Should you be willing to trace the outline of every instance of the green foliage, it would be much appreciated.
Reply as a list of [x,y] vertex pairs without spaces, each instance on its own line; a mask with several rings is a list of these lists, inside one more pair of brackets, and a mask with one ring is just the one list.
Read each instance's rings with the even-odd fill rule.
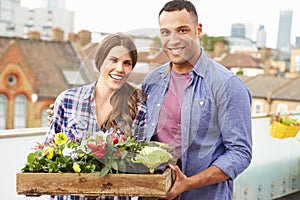
[[[162,143],[153,141],[138,141],[133,137],[124,138],[124,135],[120,135],[112,133],[110,134],[102,132],[90,134],[90,137],[81,141],[76,141],[68,140],[64,133],[57,133],[54,140],[47,144],[39,144],[35,147],[35,151],[28,154],[27,158],[27,162],[25,166],[22,170],[24,172],[37,172],[56,173],[60,172],[67,173],[90,173],[99,172],[101,177],[109,173],[148,173],[149,171],[154,172],[155,168],[164,163],[167,164],[170,159],[172,159],[172,153],[174,148]],[[155,147],[159,153],[168,152],[167,159],[164,156],[156,154],[157,159],[155,160],[151,154],[149,159],[153,162],[160,163],[153,166],[146,165],[142,162],[134,162],[139,155],[149,147]],[[148,156],[143,154],[143,155],[144,159]]]
[[287,113],[283,114],[279,113],[275,115],[271,118],[271,124],[274,121],[276,121],[285,125],[290,126],[299,126],[300,128],[300,121],[298,119],[290,117],[290,115],[286,114]]
[[241,76],[243,75],[243,71],[241,70],[240,70],[236,72],[236,75]]
[[225,38],[221,36],[217,37],[209,36],[207,34],[203,34],[200,39],[201,45],[204,49],[204,50],[209,51],[213,51],[214,49],[215,44],[218,42],[223,42],[224,44],[229,46],[229,41],[225,39]]
[[[47,144],[39,144],[35,147],[35,151],[28,154],[27,158],[27,162],[25,166],[22,170],[24,172],[46,172],[51,173],[64,172],[64,173],[68,172],[75,173],[75,172],[90,173],[95,172],[95,170],[100,169],[100,167],[95,157],[88,152],[83,151],[81,146],[79,146],[77,142],[66,140],[62,143],[52,141]],[[64,133],[59,133],[58,136]],[[79,166],[76,168],[77,164]]]

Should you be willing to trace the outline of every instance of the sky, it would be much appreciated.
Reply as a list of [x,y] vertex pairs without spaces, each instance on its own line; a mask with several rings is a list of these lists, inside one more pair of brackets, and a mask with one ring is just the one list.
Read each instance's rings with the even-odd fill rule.
[[[264,25],[267,35],[267,47],[276,48],[280,10],[293,10],[291,42],[294,45],[296,36],[300,36],[300,11],[299,0],[191,0],[197,9],[199,21],[203,27],[203,32],[211,36],[230,36],[232,23],[244,23],[246,26],[246,36],[256,42],[256,32],[260,25]],[[159,10],[169,0],[66,0],[66,10],[74,11],[74,31],[75,33],[83,29],[93,32],[128,32],[146,30],[152,29],[158,31],[158,22],[157,18]],[[21,5],[30,8],[43,7],[46,0],[21,0]]]

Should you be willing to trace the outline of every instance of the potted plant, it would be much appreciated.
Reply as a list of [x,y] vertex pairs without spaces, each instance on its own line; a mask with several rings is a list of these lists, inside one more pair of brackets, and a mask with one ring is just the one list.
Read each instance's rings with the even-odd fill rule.
[[294,118],[289,115],[290,114],[284,113],[278,113],[274,115],[273,115],[271,119],[271,128],[270,133],[273,137],[282,139],[285,138],[295,137],[300,129],[300,123],[299,119]]
[[[100,132],[91,134],[88,138],[73,140],[69,140],[64,133],[58,133],[50,143],[44,144],[38,144],[33,151],[28,154],[26,163],[19,174],[17,173],[17,193],[32,196],[37,196],[46,194],[65,195],[78,195],[91,196],[112,195],[161,197],[164,198],[171,186],[172,182],[172,178],[171,171],[168,167],[168,163],[173,162],[173,156],[174,148],[166,144],[153,141],[139,141],[133,136],[128,137],[112,132]],[[155,186],[150,189],[149,184],[155,182]]]

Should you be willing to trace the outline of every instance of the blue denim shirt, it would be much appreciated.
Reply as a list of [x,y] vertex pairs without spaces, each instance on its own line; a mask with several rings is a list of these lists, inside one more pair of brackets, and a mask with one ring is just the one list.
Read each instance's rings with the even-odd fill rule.
[[[211,200],[215,199],[226,200],[232,199],[233,193],[233,180],[248,167],[252,159],[251,108],[251,94],[243,82],[234,74],[221,65],[211,59],[202,51],[201,55],[193,69],[190,73],[191,81],[185,91],[182,105],[181,118],[182,158],[182,170],[185,175],[189,177],[194,175],[204,170],[210,166],[215,165],[228,175],[230,179],[220,183],[187,191],[181,195],[181,199],[196,200]],[[166,63],[153,71],[146,77],[142,85],[142,90],[147,94],[148,122],[146,133],[146,138],[149,139],[155,134],[160,111],[168,86],[170,79],[170,63]]]

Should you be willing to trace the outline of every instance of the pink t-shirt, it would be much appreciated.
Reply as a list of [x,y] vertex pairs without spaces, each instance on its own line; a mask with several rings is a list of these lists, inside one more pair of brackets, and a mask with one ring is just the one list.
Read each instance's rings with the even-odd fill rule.
[[168,90],[161,109],[158,122],[157,133],[153,138],[153,139],[158,141],[163,142],[176,147],[175,157],[181,158],[181,128],[180,130],[181,122],[181,107],[184,95],[184,92],[191,79],[188,73],[184,74],[179,74],[172,70],[171,71],[171,76]]

